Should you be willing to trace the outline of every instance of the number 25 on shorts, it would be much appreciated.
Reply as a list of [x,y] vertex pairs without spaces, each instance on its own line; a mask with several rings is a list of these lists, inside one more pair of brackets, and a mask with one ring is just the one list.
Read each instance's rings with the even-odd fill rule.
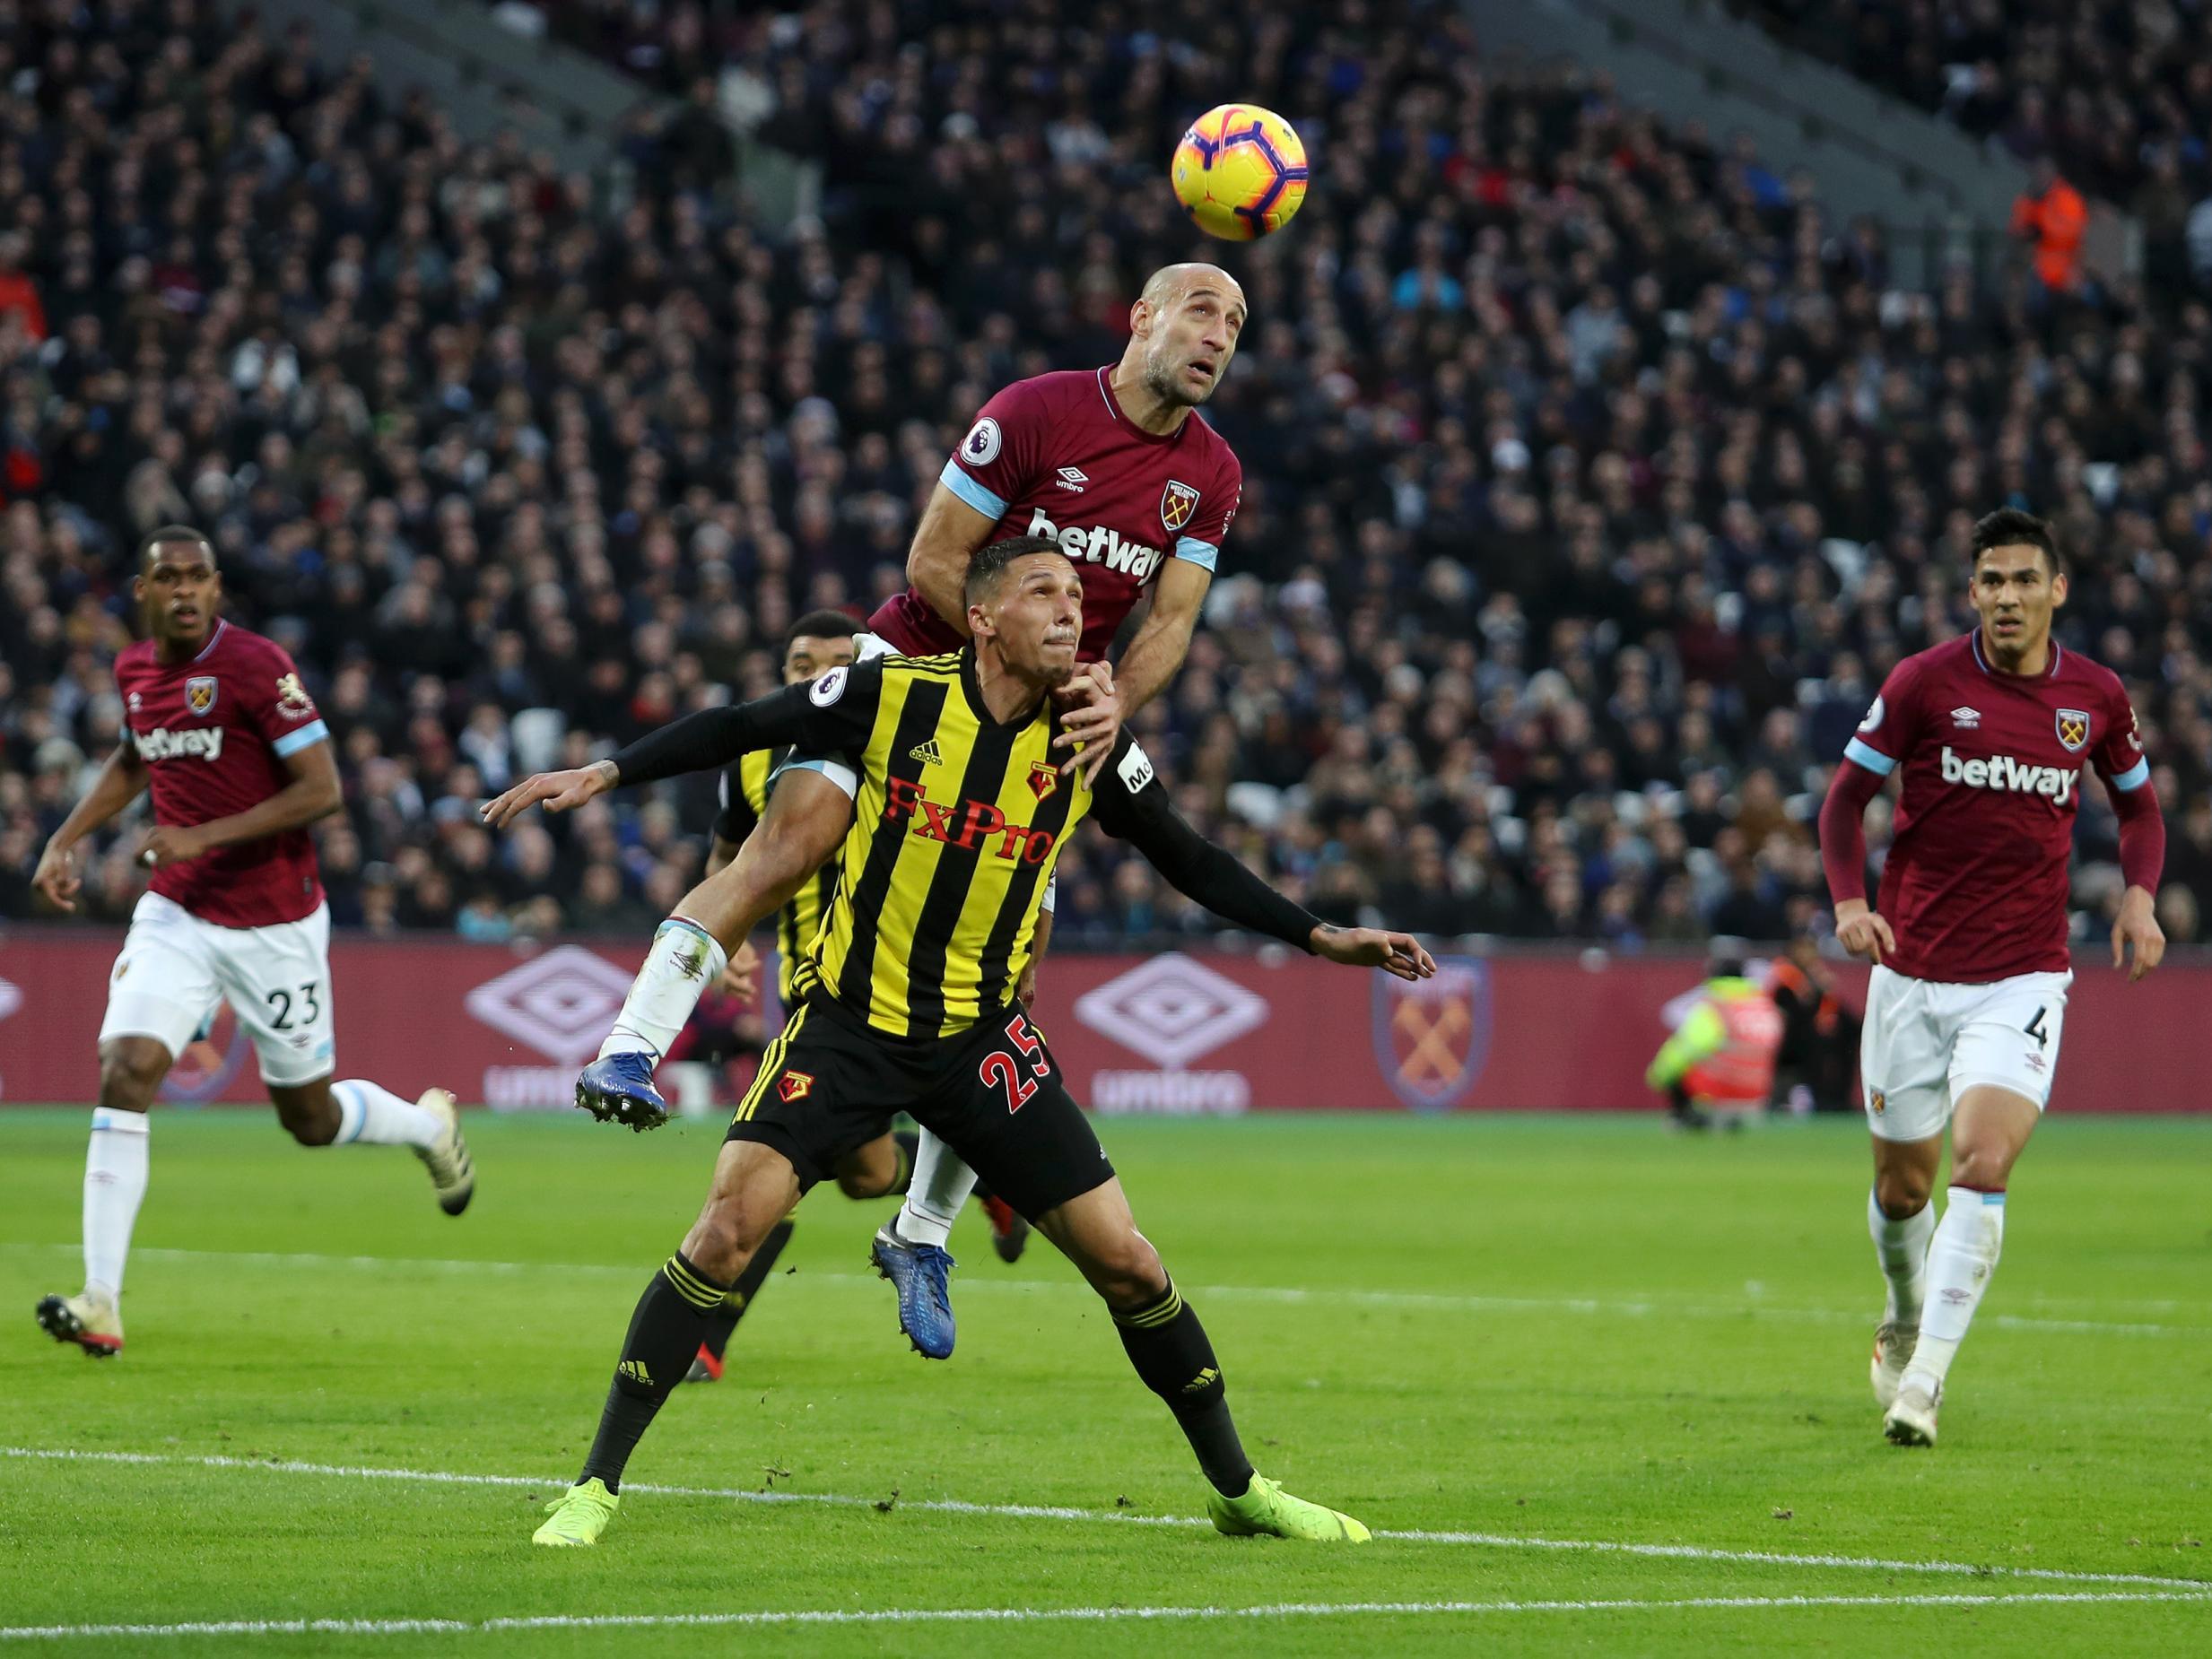
[[1023,1012],[1016,1012],[1006,1028],[1006,1035],[1029,1064],[1030,1076],[1023,1076],[1023,1066],[1015,1055],[1004,1050],[994,1050],[984,1058],[979,1068],[980,1080],[988,1086],[1004,1089],[1010,1116],[1017,1111],[1036,1093],[1036,1080],[1050,1075],[1051,1064],[1041,1040]]

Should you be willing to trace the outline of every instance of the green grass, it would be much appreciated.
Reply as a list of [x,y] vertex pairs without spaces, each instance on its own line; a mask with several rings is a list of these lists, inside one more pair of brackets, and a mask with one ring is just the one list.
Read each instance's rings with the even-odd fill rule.
[[[1264,1470],[1383,1529],[1494,1534],[1488,1542],[1385,1539],[1361,1551],[1221,1539],[1200,1528],[923,1508],[927,1501],[1064,1506],[1094,1516],[1196,1516],[1202,1491],[1168,1414],[1132,1378],[1107,1319],[1046,1247],[1004,1269],[972,1215],[956,1237],[960,1351],[945,1366],[907,1353],[884,1287],[863,1273],[867,1233],[887,1207],[810,1198],[787,1263],[739,1333],[729,1382],[678,1391],[638,1455],[624,1513],[596,1552],[532,1550],[537,1509],[579,1462],[634,1296],[695,1212],[719,1128],[684,1124],[643,1138],[569,1119],[471,1117],[482,1192],[457,1222],[437,1214],[417,1164],[396,1151],[301,1151],[259,1113],[165,1114],[129,1276],[126,1355],[98,1364],[52,1345],[28,1318],[39,1293],[75,1287],[84,1112],[0,1112],[0,1446],[148,1455],[142,1463],[0,1456],[0,1626],[787,1611],[1489,1603],[1486,1611],[1320,1611],[1110,1624],[1064,1620],[72,1637],[0,1652],[557,1655],[1302,1654],[1939,1652],[2163,1653],[2212,1651],[2212,1601],[2122,1601],[2170,1587],[2021,1576],[2018,1570],[2212,1580],[2212,1245],[2204,1198],[2212,1122],[2050,1122],[2016,1180],[2005,1264],[1954,1376],[1936,1452],[1883,1445],[1864,1363],[1879,1287],[1863,1229],[1864,1134],[1854,1121],[1781,1126],[1711,1142],[1666,1137],[1651,1119],[1322,1117],[1104,1125],[1143,1224],[1214,1334],[1249,1446]],[[207,1464],[211,1457],[528,1478],[513,1487]],[[1741,1558],[1749,1551],[1966,1564],[1995,1571],[1946,1574]],[[1724,1555],[1671,1557],[1515,1547],[1524,1538],[1695,1545]],[[858,1499],[773,1504],[638,1490],[650,1483]],[[1880,1598],[1892,1605],[1682,1605],[1734,1598]],[[1929,1596],[2083,1595],[2066,1603],[1908,1604]]]

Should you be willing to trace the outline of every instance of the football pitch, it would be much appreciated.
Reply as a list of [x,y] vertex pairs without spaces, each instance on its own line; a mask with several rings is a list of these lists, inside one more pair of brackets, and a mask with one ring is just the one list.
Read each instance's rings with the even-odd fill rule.
[[302,1151],[264,1113],[167,1111],[153,1125],[152,1181],[127,1279],[126,1353],[98,1363],[48,1341],[30,1317],[40,1293],[77,1288],[83,1109],[0,1114],[0,1655],[898,1655],[1938,1652],[2165,1655],[2212,1651],[2211,1122],[2050,1120],[2018,1171],[1999,1275],[1954,1372],[1935,1451],[1885,1446],[1866,1377],[1879,1288],[1862,1221],[1868,1161],[1858,1120],[1773,1125],[1729,1139],[1672,1138],[1651,1118],[1319,1116],[1102,1124],[1139,1218],[1215,1338],[1247,1445],[1260,1470],[1377,1529],[1362,1550],[1220,1538],[1204,1525],[1200,1480],[1167,1411],[1131,1375],[1108,1318],[1046,1245],[1006,1268],[972,1211],[954,1237],[959,1351],[944,1365],[909,1353],[865,1246],[889,1205],[810,1196],[783,1265],[738,1332],[724,1383],[679,1388],[632,1463],[622,1513],[597,1550],[534,1550],[529,1532],[581,1460],[632,1301],[696,1212],[721,1125],[690,1122],[637,1137],[576,1117],[468,1117],[482,1186],[464,1219],[440,1216],[416,1161],[399,1151]]

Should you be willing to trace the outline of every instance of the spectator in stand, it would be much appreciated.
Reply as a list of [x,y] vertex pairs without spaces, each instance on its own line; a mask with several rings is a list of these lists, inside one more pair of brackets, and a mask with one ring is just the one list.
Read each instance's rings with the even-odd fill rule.
[[2071,294],[2082,279],[2082,246],[2088,221],[2087,205],[2078,192],[2059,176],[2055,163],[2044,157],[2034,163],[2030,187],[2014,204],[2011,221],[2013,235],[2033,246],[2033,270],[2045,289],[2056,294]]

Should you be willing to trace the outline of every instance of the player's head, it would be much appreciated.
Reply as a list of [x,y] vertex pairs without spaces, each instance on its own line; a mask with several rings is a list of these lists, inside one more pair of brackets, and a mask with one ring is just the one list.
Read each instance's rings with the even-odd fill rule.
[[1731,936],[1716,935],[1710,940],[1708,947],[1708,975],[1713,978],[1741,978],[1746,971],[1749,948],[1745,940]]
[[1150,277],[1130,311],[1131,339],[1128,352],[1136,359],[1145,386],[1168,404],[1192,406],[1204,404],[1225,376],[1248,313],[1242,288],[1224,271],[1209,264],[1186,263],[1163,267]]
[[1058,687],[1072,677],[1082,631],[1082,582],[1075,566],[1051,538],[1019,535],[991,543],[978,552],[970,562],[964,590],[969,622],[980,656],[988,650],[1014,674],[1046,688]]
[[2054,612],[2067,598],[2068,580],[2054,534],[2046,521],[2019,509],[2005,508],[1986,515],[1973,525],[1972,602],[1981,621],[1985,647],[2001,665],[2010,665],[2042,650],[2049,638]]
[[212,632],[222,592],[213,543],[199,530],[182,525],[166,525],[151,531],[139,543],[133,594],[145,612],[148,630],[157,642],[196,647]]
[[842,612],[824,608],[808,612],[794,621],[787,632],[782,667],[782,678],[786,685],[813,681],[834,667],[851,664],[856,658],[853,621]]

